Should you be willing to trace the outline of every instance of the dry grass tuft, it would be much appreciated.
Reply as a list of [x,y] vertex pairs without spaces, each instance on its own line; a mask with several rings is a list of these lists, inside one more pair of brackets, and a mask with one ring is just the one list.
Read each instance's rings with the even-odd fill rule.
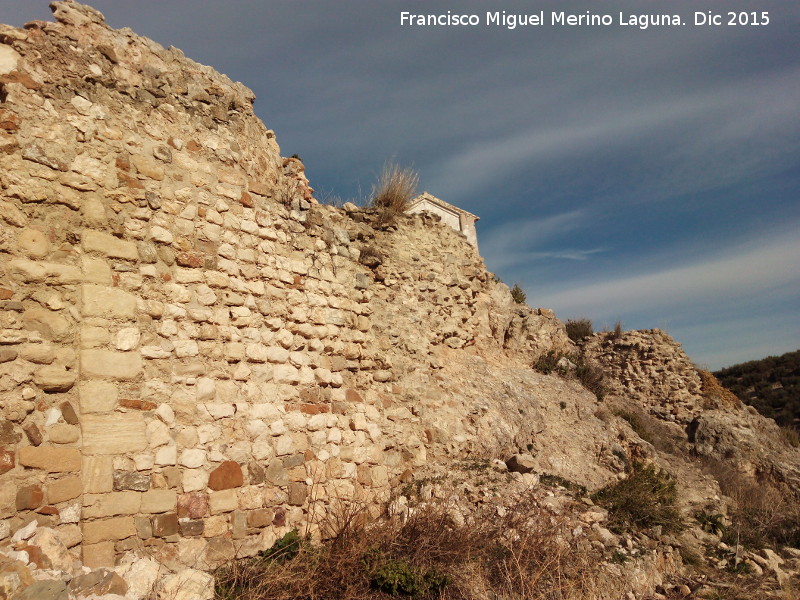
[[415,171],[409,168],[402,168],[394,162],[387,162],[384,166],[372,191],[372,199],[371,203],[374,208],[381,209],[381,213],[387,220],[403,212],[416,195],[419,177]]
[[467,522],[455,517],[452,509],[443,502],[416,507],[406,519],[390,518],[368,521],[365,512],[352,507],[320,529],[332,536],[320,546],[300,542],[294,557],[284,560],[271,560],[268,552],[255,558],[232,563],[217,571],[217,598],[227,600],[374,600],[398,596],[447,600],[476,600],[490,597],[507,600],[574,600],[593,596],[596,586],[600,585],[596,563],[586,551],[577,549],[565,524],[545,514],[532,504],[522,503],[508,510],[503,518],[494,513],[477,514]]

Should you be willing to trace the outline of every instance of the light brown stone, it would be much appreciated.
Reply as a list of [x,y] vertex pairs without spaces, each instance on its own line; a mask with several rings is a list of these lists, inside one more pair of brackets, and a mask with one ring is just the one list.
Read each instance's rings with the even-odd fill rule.
[[62,393],[70,390],[73,386],[77,378],[76,371],[68,370],[63,366],[59,365],[48,365],[37,369],[34,375],[34,383],[44,391],[50,393]]
[[43,258],[49,253],[49,244],[45,234],[40,231],[33,229],[25,229],[18,235],[17,242],[18,247],[23,253],[32,258]]
[[125,516],[106,519],[84,522],[82,526],[83,528],[84,544],[95,544],[99,542],[124,539],[135,535],[136,533],[133,516]]
[[177,506],[177,494],[175,490],[154,489],[146,492],[141,495],[141,512],[149,514],[161,513],[171,511],[175,511]]
[[113,541],[108,541],[92,544],[85,543],[82,547],[82,561],[84,565],[90,568],[110,567],[114,566],[115,549]]
[[129,352],[119,352],[95,349],[89,349],[81,351],[81,366],[82,374],[91,377],[106,378],[124,380],[136,379],[142,372],[142,360],[140,354]]
[[113,458],[110,456],[93,455],[95,456],[84,456],[82,474],[84,493],[102,493],[111,492],[113,488]]
[[118,396],[117,387],[113,383],[101,381],[85,381],[79,383],[78,387],[80,407],[82,413],[103,413],[112,411],[116,407]]
[[141,413],[116,413],[105,415],[84,415],[81,422],[83,450],[85,454],[96,454],[115,455],[144,450],[147,446],[144,418]]
[[214,515],[235,510],[238,508],[238,498],[235,489],[229,489],[209,494],[209,506],[211,514]]
[[64,423],[57,423],[50,428],[48,432],[49,440],[54,443],[61,444],[68,444],[76,442],[79,438],[80,431],[77,426]]
[[48,446],[29,446],[19,449],[19,463],[23,466],[41,469],[50,472],[72,472],[81,470],[81,455],[80,450],[73,448],[67,448]]
[[75,476],[71,477],[64,477],[58,480],[52,481],[47,485],[47,501],[51,504],[55,504],[76,498],[81,495],[83,486],[81,477]]
[[69,338],[70,330],[70,322],[64,315],[56,311],[52,311],[42,308],[32,308],[25,311],[23,315],[23,322],[26,329],[33,331],[38,331],[45,339],[55,341],[63,341]]
[[121,491],[104,494],[92,495],[84,495],[83,500],[84,505],[82,518],[87,519],[137,514],[140,510],[142,494],[131,491]]
[[97,252],[112,258],[119,258],[129,260],[138,260],[138,251],[135,243],[122,240],[112,235],[103,232],[87,229],[82,232],[81,240],[84,250],[88,252]]
[[135,316],[137,303],[136,296],[118,288],[89,284],[81,285],[82,309],[82,315],[89,317],[100,317],[124,319],[133,319]]

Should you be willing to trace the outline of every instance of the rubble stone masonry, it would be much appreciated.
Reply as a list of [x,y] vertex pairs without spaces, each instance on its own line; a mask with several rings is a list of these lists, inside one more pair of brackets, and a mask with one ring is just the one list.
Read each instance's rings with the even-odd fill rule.
[[458,451],[459,438],[440,448],[403,386],[403,378],[433,376],[451,352],[519,356],[529,363],[541,352],[570,345],[552,312],[514,305],[505,286],[488,275],[479,254],[457,233],[425,215],[402,216],[387,227],[366,210],[345,210],[317,204],[298,160],[281,158],[274,134],[253,115],[253,93],[242,85],[128,30],[111,30],[95,10],[67,1],[53,3],[56,22],[34,22],[21,29],[0,25],[0,487],[0,541],[34,519],[57,530],[87,566],[111,565],[123,551],[143,548],[166,562],[203,567],[268,548],[283,532],[312,523],[316,513],[337,499],[361,496],[373,502],[387,501],[392,484],[437,453]]

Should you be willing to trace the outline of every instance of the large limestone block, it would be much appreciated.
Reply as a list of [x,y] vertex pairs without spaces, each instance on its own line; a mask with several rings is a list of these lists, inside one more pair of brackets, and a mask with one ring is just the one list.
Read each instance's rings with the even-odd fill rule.
[[106,415],[99,415],[91,414],[83,416],[81,422],[83,441],[83,450],[85,454],[114,455],[142,451],[147,447],[146,428],[143,416],[139,413],[115,413]]
[[83,500],[84,506],[82,515],[84,519],[118,516],[119,515],[131,515],[140,512],[140,508],[142,503],[142,494],[132,491],[120,491],[103,494],[88,496],[84,496]]
[[117,388],[113,383],[102,381],[86,381],[80,383],[78,387],[80,409],[82,413],[103,413],[112,411],[116,407],[118,396]]
[[140,355],[130,352],[120,352],[97,349],[87,349],[81,351],[81,368],[82,374],[92,377],[117,379],[122,380],[129,380],[137,378],[142,371],[142,360]]
[[118,288],[89,284],[81,285],[82,301],[82,312],[84,316],[93,317],[102,317],[126,319],[134,319],[137,303],[136,296]]
[[84,544],[94,544],[99,542],[124,539],[132,536],[136,533],[133,516],[125,516],[88,522],[83,523],[83,538]]
[[83,249],[88,252],[97,252],[109,257],[131,260],[138,260],[138,251],[135,243],[123,240],[109,234],[97,231],[87,229],[82,232],[82,241]]
[[81,470],[81,455],[80,450],[73,448],[69,448],[46,446],[27,446],[20,449],[19,454],[19,464],[26,467],[36,468],[52,472],[72,472]]

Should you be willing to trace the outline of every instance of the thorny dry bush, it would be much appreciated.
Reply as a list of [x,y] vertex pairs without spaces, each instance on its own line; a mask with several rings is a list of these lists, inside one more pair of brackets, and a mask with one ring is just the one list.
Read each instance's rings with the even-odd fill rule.
[[384,516],[376,520],[367,519],[365,510],[350,505],[328,516],[319,528],[330,537],[321,545],[315,546],[299,537],[286,538],[270,550],[256,557],[227,565],[217,572],[217,598],[227,600],[374,600],[398,596],[452,600],[573,600],[596,597],[600,581],[597,564],[588,553],[576,547],[566,523],[540,511],[533,503],[524,502],[510,509],[500,518],[496,512],[473,514],[465,523],[443,501],[419,506],[405,518]]

